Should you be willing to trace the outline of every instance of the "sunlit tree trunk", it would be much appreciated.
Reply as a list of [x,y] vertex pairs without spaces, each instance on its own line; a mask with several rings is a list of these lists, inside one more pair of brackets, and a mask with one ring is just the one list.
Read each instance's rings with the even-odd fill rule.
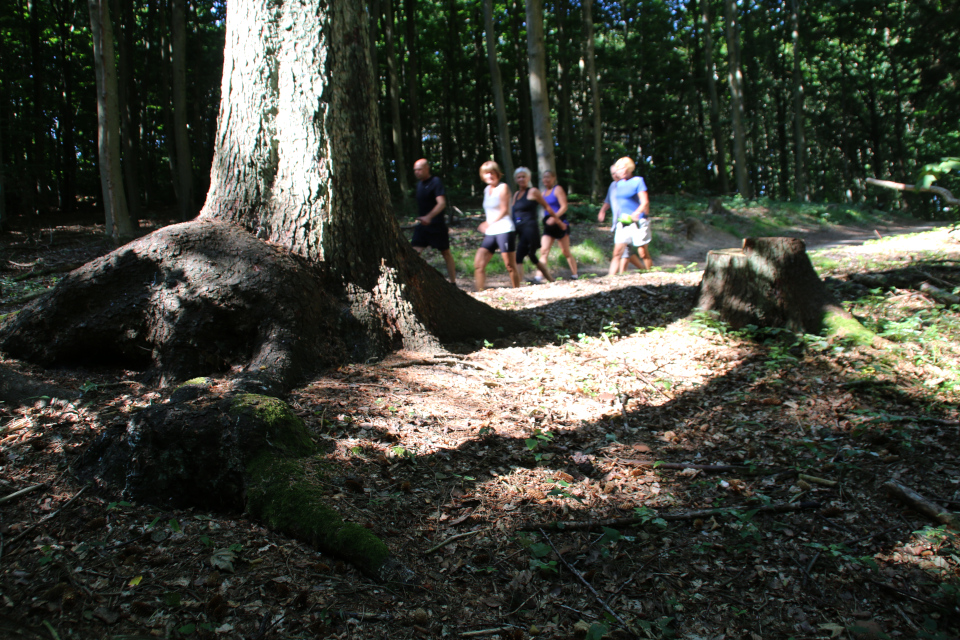
[[710,11],[710,0],[702,0],[702,24],[704,36],[704,55],[705,73],[710,104],[710,117],[714,157],[714,169],[718,182],[720,193],[727,193],[729,189],[726,162],[726,144],[722,134],[720,118],[720,107],[713,54],[713,29]]
[[400,108],[400,87],[394,38],[395,28],[393,6],[393,0],[384,0],[384,29],[388,75],[391,122],[391,136],[394,152],[395,168],[403,200],[409,196],[409,182],[407,178],[407,169],[404,155]]
[[483,5],[484,11],[485,31],[487,55],[490,71],[496,111],[500,146],[501,165],[507,177],[512,178],[514,172],[510,137],[508,127],[502,83],[496,48],[497,37],[494,31],[492,0],[484,0]]
[[550,118],[546,71],[546,61],[543,26],[543,0],[527,0],[526,9],[529,79],[531,98],[531,108],[538,167],[538,175],[542,176],[545,171],[555,171],[555,156],[552,126]]
[[514,0],[512,4],[511,15],[512,40],[514,48],[514,60],[516,64],[515,75],[519,109],[519,137],[521,156],[521,164],[528,167],[532,166],[536,160],[530,96],[530,84],[526,79],[527,71],[522,50],[521,26],[524,20],[524,13],[521,9],[518,2]]
[[192,219],[196,214],[193,191],[192,156],[187,121],[186,51],[185,0],[170,0],[171,12],[171,59],[174,137],[176,153],[176,178],[179,186],[178,193],[178,207],[181,220]]
[[98,123],[98,140],[100,171],[106,227],[104,231],[116,241],[124,240],[133,236],[133,229],[127,207],[120,161],[120,129],[113,33],[107,0],[89,0],[97,89]]
[[595,59],[594,32],[592,14],[592,0],[583,0],[583,14],[586,48],[586,64],[590,87],[592,104],[593,136],[593,144],[591,184],[591,200],[595,202],[599,199],[601,190],[602,134],[601,105],[598,84]]
[[743,87],[743,77],[740,62],[740,52],[738,20],[738,11],[735,0],[725,0],[726,16],[726,31],[729,59],[729,68],[728,75],[731,97],[731,107],[733,131],[735,168],[737,187],[741,196],[746,199],[752,199],[746,153],[746,136],[744,122]]
[[808,201],[805,170],[806,158],[806,148],[804,118],[804,95],[803,78],[801,65],[799,27],[799,0],[792,0],[791,12],[792,34],[793,72],[793,83],[795,150],[795,187],[797,200]]

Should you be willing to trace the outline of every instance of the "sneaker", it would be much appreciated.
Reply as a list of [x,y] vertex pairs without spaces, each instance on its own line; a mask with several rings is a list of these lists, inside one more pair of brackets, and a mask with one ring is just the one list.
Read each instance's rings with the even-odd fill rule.
[[578,280],[579,278],[578,274],[571,274],[570,277],[571,280]]
[[534,283],[541,284],[544,282],[544,278],[540,275],[539,274],[535,276],[534,275],[533,281]]

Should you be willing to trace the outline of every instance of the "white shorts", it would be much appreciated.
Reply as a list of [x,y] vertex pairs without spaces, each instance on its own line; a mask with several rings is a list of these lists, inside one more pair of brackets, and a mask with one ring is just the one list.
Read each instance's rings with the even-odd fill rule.
[[632,244],[636,247],[645,246],[651,242],[652,236],[650,227],[649,218],[642,218],[636,224],[625,225],[618,223],[616,227],[614,240],[615,244]]

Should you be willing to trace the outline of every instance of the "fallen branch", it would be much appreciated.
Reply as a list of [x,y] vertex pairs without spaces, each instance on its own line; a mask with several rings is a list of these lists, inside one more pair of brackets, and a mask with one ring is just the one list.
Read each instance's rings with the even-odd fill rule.
[[920,284],[920,290],[929,295],[939,302],[947,304],[960,304],[960,297],[952,294],[927,282]]
[[40,488],[45,487],[47,483],[41,483],[36,485],[22,489],[4,497],[0,498],[0,504],[2,504]]
[[642,373],[638,371],[634,371],[634,373],[637,378],[656,391],[660,393],[670,400],[675,400],[675,397],[664,389],[661,389],[655,385]]
[[951,192],[945,188],[936,186],[922,187],[885,180],[881,180],[873,178],[867,178],[865,182],[872,185],[900,191],[915,192],[925,192],[932,193],[941,197],[947,204],[956,205],[960,205],[960,200],[953,196]]
[[823,486],[830,487],[836,487],[839,482],[805,474],[798,474],[798,479],[803,480],[809,483],[816,484]]
[[10,546],[14,545],[20,540],[34,529],[55,517],[68,507],[83,494],[90,485],[87,485],[82,488],[61,507],[46,516],[24,530],[9,542]]
[[544,537],[559,559],[568,570],[575,575],[578,579],[594,596],[598,602],[618,623],[634,637],[639,637],[621,617],[614,612],[592,586],[583,577],[577,570],[566,561],[557,549],[549,537],[544,530],[540,528],[540,532]]
[[489,530],[489,529],[480,529],[478,530],[460,533],[450,537],[424,552],[426,556],[459,539],[467,537]]
[[691,469],[701,470],[707,472],[719,473],[732,472],[750,476],[763,475],[773,475],[785,473],[797,473],[792,469],[779,468],[763,469],[740,465],[710,465],[687,463],[673,463],[648,460],[622,460],[620,461],[631,466],[650,467],[660,469],[680,470]]
[[955,516],[926,498],[911,488],[892,479],[881,485],[891,496],[902,502],[915,511],[935,521],[955,529],[960,529],[960,522]]
[[499,627],[459,633],[460,637],[477,637],[501,633],[515,629],[516,627],[512,625]]
[[806,501],[802,502],[774,505],[733,507],[691,511],[683,513],[669,514],[655,514],[636,517],[576,522],[569,522],[555,521],[546,523],[525,525],[517,528],[518,531],[536,531],[543,529],[562,531],[573,531],[592,530],[606,527],[610,528],[625,527],[647,523],[654,519],[661,519],[667,521],[681,521],[701,519],[743,511],[754,511],[758,513],[781,513],[821,508],[820,502]]

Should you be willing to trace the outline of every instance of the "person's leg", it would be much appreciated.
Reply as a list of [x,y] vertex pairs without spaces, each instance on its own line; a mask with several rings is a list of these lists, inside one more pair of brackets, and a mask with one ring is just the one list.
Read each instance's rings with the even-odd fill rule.
[[[549,265],[549,254],[552,248],[554,239],[545,233],[541,238],[541,257],[540,262],[545,265]],[[543,274],[543,270],[541,269],[540,273]]]
[[502,252],[504,262],[513,287],[516,288],[520,286],[520,278],[518,266],[516,260],[516,254],[515,250],[510,252]]
[[628,246],[624,243],[618,243],[614,245],[613,255],[608,275],[616,275],[617,273],[621,273],[621,259],[623,256],[624,251]]
[[482,247],[477,250],[474,263],[475,290],[479,292],[484,290],[485,286],[485,269],[493,254],[488,250]]
[[[643,264],[647,270],[653,268],[653,262],[651,254],[649,253],[647,245],[642,246],[638,247],[638,252],[641,259],[642,257]],[[643,267],[638,266],[639,269]],[[639,259],[636,261],[639,262]]]
[[422,254],[423,250],[427,247],[425,246],[413,246],[413,247],[418,254]]
[[554,278],[550,274],[546,265],[546,260],[541,260],[536,262],[536,266],[540,274],[549,282],[553,282]]
[[450,249],[440,251],[446,263],[446,267],[448,272],[449,280],[452,284],[456,284],[456,269],[455,262]]
[[571,271],[572,278],[576,278],[578,275],[578,266],[576,260],[571,251],[569,233],[559,240],[559,245]]

